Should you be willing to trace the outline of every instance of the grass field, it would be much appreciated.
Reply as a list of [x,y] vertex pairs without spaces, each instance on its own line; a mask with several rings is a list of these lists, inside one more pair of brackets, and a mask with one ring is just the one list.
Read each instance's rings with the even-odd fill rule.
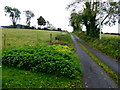
[[104,39],[105,38],[111,38],[109,39],[113,38],[115,39],[118,38],[118,40],[120,36],[118,35],[112,35],[106,34],[102,34],[102,38]]
[[46,43],[50,41],[50,32],[52,35],[52,39],[53,41],[58,34],[62,34],[62,32],[54,31],[37,30],[20,29],[2,29],[2,41],[3,49],[12,48],[24,46],[33,46],[40,45]]
[[[23,70],[25,69],[20,69],[6,65],[3,65],[2,70],[2,82],[3,80],[2,84],[3,88],[83,88],[82,78],[82,74],[81,74],[75,79],[71,79],[67,77],[61,76],[57,76],[52,74],[48,74],[41,72],[37,73],[29,71]],[[2,29],[2,37],[3,51],[11,50],[15,48],[28,47],[32,47],[30,46],[37,47],[35,46],[39,47],[41,45],[50,45],[50,37],[50,33],[52,33],[52,42],[51,44],[62,44],[67,45],[71,47],[73,44],[69,34],[67,32],[51,31],[36,30],[18,29]],[[75,62],[78,64],[79,60],[78,62],[76,58]],[[60,50],[59,47],[55,48],[59,50]],[[24,56],[29,55],[27,54],[23,54]],[[51,57],[50,58],[55,56],[47,55]],[[43,56],[41,57],[46,57],[47,53],[45,56]],[[79,65],[76,67],[79,67],[80,69]],[[64,54],[64,50],[61,50],[63,51]],[[56,40],[54,39],[57,38]],[[65,53],[67,53],[66,51]],[[48,51],[49,53],[49,50]]]
[[35,73],[28,71],[27,71],[20,69],[9,67],[3,66],[3,83],[2,81],[3,85],[2,83],[3,88],[82,88],[82,85],[81,80],[74,80],[67,78],[63,77],[59,77],[55,75],[48,74],[42,73]]
[[120,54],[119,56],[120,48],[120,42],[119,44],[120,40],[120,36],[116,35],[108,35],[104,34],[102,35],[102,39],[101,40],[99,39],[91,38],[87,36],[83,33],[81,33],[75,32],[76,36],[77,35],[86,42],[90,45],[97,49],[110,56],[116,59],[118,59],[116,60],[120,62]]

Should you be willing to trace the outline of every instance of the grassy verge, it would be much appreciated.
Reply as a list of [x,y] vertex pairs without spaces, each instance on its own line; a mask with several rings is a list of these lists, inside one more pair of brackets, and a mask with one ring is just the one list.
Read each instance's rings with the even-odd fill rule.
[[63,33],[56,36],[56,40],[63,42],[67,44],[73,44],[73,42],[71,38],[69,33],[67,33],[63,32]]
[[54,75],[42,73],[34,73],[32,72],[19,69],[6,66],[3,66],[3,82],[2,84],[3,88],[83,88],[81,81],[81,78],[78,79],[80,80],[75,80],[63,77],[58,77]]
[[64,32],[60,34],[59,34],[56,36],[54,42],[53,40],[53,44],[57,44],[66,45],[70,47],[70,48],[74,48],[74,45],[69,33],[68,32]]
[[0,89],[2,89],[2,65],[0,63]]
[[119,54],[120,50],[120,46],[119,42],[120,40],[120,36],[116,35],[102,35],[102,39],[101,40],[99,39],[93,38],[86,36],[86,34],[82,32],[74,32],[75,34],[87,43],[93,47],[97,49],[110,56],[114,58],[119,62],[120,62],[120,55]]
[[120,81],[119,83],[120,79],[120,76],[113,72],[107,65],[102,62],[93,54],[84,46],[79,42],[78,42],[80,46],[80,48],[81,46],[83,50],[84,49],[88,54],[98,65],[104,69],[104,71],[106,71],[109,75],[116,83],[120,85]]

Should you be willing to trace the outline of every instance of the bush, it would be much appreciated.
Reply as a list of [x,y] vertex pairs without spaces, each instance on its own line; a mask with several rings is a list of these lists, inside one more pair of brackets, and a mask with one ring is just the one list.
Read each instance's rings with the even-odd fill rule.
[[29,47],[14,49],[9,50],[5,51],[3,51],[2,59],[2,63],[6,65],[7,65],[19,68],[32,71],[35,72],[41,72],[50,73],[62,76],[65,76],[70,78],[74,78],[81,73],[80,69],[75,61],[77,59],[75,55],[68,46],[56,45],[46,46],[42,45],[44,46],[36,47]]

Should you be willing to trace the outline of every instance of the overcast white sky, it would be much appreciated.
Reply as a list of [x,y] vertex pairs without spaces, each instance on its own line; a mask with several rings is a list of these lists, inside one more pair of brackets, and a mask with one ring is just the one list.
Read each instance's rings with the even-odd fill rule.
[[[67,10],[66,9],[67,5],[72,1],[74,0],[0,0],[0,26],[9,25],[13,24],[12,23],[9,18],[10,17],[5,16],[4,7],[7,6],[14,7],[20,10],[21,12],[21,18],[20,23],[18,20],[17,24],[21,24],[25,25],[26,19],[25,14],[22,12],[25,10],[31,10],[35,15],[35,17],[31,19],[31,26],[37,26],[35,27],[39,26],[37,24],[37,18],[39,18],[39,16],[43,16],[45,19],[46,20],[47,20],[54,26],[58,28],[61,28],[65,30],[70,30],[71,28],[72,27],[68,27],[69,23],[70,12]],[[117,25],[113,27],[105,27],[103,28],[103,32],[118,32],[118,25]]]

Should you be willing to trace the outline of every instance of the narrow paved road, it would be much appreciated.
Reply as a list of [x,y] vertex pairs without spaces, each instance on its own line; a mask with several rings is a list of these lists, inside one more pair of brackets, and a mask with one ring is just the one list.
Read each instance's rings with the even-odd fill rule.
[[[115,73],[120,74],[120,69],[119,71],[120,65],[120,63],[115,61],[118,61],[114,59],[113,59],[102,53],[97,51],[90,47],[82,41],[79,37],[74,34],[75,38],[82,44],[91,52],[100,60],[104,63],[115,72]],[[119,67],[119,68],[118,69],[118,67]]]
[[83,71],[83,77],[84,87],[87,88],[118,88],[117,84],[104,72],[106,71],[103,71],[101,67],[97,65],[87,53],[81,48],[72,34],[70,34],[72,39],[74,43],[76,48],[76,52],[79,58]]

